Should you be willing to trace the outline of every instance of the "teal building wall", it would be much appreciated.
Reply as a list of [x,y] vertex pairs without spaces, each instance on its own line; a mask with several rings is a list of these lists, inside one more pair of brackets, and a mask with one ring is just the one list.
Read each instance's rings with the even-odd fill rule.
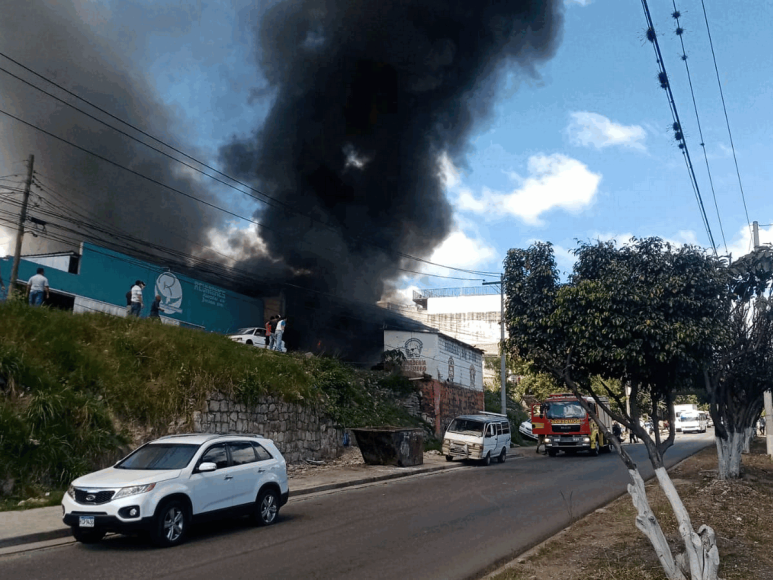
[[[200,326],[209,331],[225,333],[241,326],[262,326],[264,322],[264,307],[262,299],[253,298],[176,273],[167,268],[87,243],[83,243],[78,274],[72,274],[43,265],[51,289],[122,307],[126,305],[125,294],[138,278],[146,283],[143,295],[144,308],[141,316],[147,316],[152,302],[156,294],[162,295],[162,315],[185,324]],[[41,265],[22,258],[19,269],[19,280],[25,282],[32,276]],[[0,259],[0,271],[4,284],[8,285],[13,259],[7,257]]]

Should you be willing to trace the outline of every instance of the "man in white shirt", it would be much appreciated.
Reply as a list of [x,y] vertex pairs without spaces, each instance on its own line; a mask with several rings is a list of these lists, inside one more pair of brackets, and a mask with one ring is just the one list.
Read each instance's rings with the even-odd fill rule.
[[44,275],[44,268],[38,268],[36,275],[34,275],[28,280],[27,289],[27,294],[30,306],[40,306],[43,302],[44,293],[47,300],[49,297],[49,283],[47,279]]
[[145,287],[145,283],[139,280],[137,280],[131,290],[131,306],[130,315],[138,317],[140,316],[143,306],[142,291]]
[[283,350],[283,344],[282,337],[285,329],[286,323],[286,317],[280,317],[276,324],[276,329],[273,334],[274,342],[274,350],[282,352]]

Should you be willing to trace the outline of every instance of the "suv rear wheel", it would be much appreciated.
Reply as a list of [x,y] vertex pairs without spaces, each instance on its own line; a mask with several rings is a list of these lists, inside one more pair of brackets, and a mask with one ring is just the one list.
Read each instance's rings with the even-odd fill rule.
[[273,524],[276,520],[279,510],[279,500],[278,493],[273,489],[269,488],[261,491],[257,500],[254,515],[255,522],[261,526],[267,526]]
[[151,531],[151,538],[154,543],[161,547],[169,547],[177,545],[183,542],[187,533],[189,523],[189,519],[187,507],[184,503],[178,500],[171,500],[161,505],[157,512],[154,525]]

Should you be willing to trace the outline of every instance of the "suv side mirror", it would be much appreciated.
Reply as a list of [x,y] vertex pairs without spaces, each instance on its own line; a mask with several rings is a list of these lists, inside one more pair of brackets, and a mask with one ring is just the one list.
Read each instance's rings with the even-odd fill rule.
[[197,472],[211,472],[216,470],[218,466],[214,463],[210,462],[205,462],[200,464],[197,470]]

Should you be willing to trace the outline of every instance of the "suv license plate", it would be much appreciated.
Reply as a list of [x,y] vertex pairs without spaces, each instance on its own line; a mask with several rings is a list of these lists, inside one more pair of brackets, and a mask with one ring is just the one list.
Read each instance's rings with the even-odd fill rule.
[[88,527],[93,528],[94,526],[94,522],[95,520],[93,516],[80,516],[79,519],[79,527]]

